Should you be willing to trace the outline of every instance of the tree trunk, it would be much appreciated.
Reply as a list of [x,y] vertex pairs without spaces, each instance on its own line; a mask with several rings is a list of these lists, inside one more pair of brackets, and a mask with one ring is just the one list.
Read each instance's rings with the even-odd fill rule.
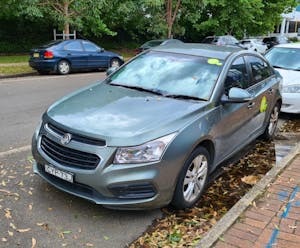
[[65,38],[68,39],[69,39],[70,30],[69,17],[69,3],[70,2],[66,1],[64,3],[64,34],[66,35]]
[[173,38],[173,36],[172,31],[174,22],[175,22],[179,7],[180,7],[181,1],[182,0],[177,0],[176,6],[173,12],[173,1],[171,0],[165,0],[166,8],[166,12],[167,30],[168,30],[167,34],[167,38],[169,39]]

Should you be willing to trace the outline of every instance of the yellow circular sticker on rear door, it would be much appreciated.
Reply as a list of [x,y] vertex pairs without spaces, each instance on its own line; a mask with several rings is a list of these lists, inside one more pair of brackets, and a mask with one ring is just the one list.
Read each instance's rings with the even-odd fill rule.
[[261,113],[266,111],[267,109],[267,107],[268,105],[266,96],[263,96],[262,101],[261,99],[260,110]]

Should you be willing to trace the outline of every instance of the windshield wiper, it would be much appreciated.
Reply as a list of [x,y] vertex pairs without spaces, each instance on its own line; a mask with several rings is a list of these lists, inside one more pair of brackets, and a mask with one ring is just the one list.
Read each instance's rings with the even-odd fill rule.
[[133,86],[120,84],[112,83],[108,83],[111,85],[116,86],[120,86],[125,88],[134,89],[140,91],[148,92],[156,95],[163,95],[163,93],[161,91],[153,89],[149,89],[137,86]]
[[175,94],[168,94],[170,95],[166,94],[168,95],[164,95],[164,97],[168,97],[178,99],[189,99],[194,100],[207,101],[207,99],[200,98],[198,97],[185,95]]

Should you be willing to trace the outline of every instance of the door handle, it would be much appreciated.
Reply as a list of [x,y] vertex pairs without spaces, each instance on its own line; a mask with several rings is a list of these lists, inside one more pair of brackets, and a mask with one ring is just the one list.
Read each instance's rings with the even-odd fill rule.
[[255,102],[250,102],[247,107],[249,108],[247,109],[251,109],[255,106]]
[[69,53],[66,55],[70,56],[73,54]]

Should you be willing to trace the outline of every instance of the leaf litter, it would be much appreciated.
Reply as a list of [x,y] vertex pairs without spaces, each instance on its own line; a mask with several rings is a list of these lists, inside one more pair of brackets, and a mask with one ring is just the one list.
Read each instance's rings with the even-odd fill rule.
[[[129,247],[132,248],[149,248],[160,247],[164,248],[179,247],[194,247],[197,243],[214,224],[241,198],[275,165],[275,146],[273,142],[257,141],[254,148],[248,152],[246,156],[240,158],[237,162],[221,167],[222,172],[220,177],[215,180],[208,188],[195,207],[190,209],[176,211],[170,207],[162,208],[164,215],[163,219],[157,219],[153,224],[144,234],[133,242]],[[300,119],[293,119],[285,122],[278,132],[295,133],[300,133]],[[256,207],[255,201],[251,204]],[[297,228],[294,225],[289,228]]]
[[242,196],[246,194],[256,182],[265,175],[275,164],[275,146],[273,142],[257,141],[253,149],[249,151],[247,155],[241,158],[237,162],[221,167],[221,174],[208,188],[194,208],[182,210],[175,210],[170,207],[161,208],[165,216],[161,219],[157,219],[149,229],[129,246],[130,248],[179,247],[194,247],[203,236]]

